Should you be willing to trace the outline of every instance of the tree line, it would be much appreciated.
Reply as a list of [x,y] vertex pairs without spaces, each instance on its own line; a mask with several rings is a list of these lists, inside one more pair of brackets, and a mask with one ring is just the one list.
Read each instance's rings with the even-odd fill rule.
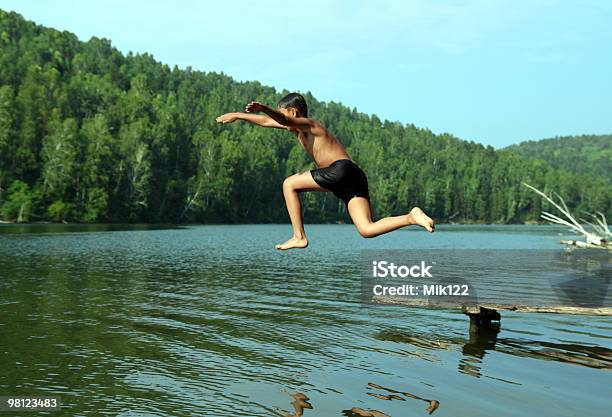
[[534,141],[525,141],[506,148],[528,159],[540,159],[549,163],[554,167],[568,170],[577,173],[588,174],[605,179],[610,183],[612,179],[612,135],[580,135],[559,137]]
[[[7,221],[135,222],[200,222],[204,223],[287,222],[281,187],[284,177],[315,166],[290,133],[241,123],[221,126],[214,121],[219,114],[242,109],[251,99],[274,105],[285,93],[255,82],[237,82],[227,75],[166,66],[147,54],[122,54],[105,39],[93,38],[83,43],[74,34],[36,25],[17,14],[0,10],[0,219]],[[554,190],[563,196],[572,209],[611,213],[612,185],[604,179],[555,168],[543,160],[528,160],[509,150],[495,151],[492,147],[461,140],[449,134],[436,135],[413,125],[381,120],[375,115],[368,115],[335,102],[322,102],[306,92],[311,117],[320,121],[343,142],[351,156],[368,174],[374,213],[378,216],[402,213],[418,204],[438,221],[511,223],[536,220],[546,203],[520,184],[524,181],[548,192]],[[305,193],[302,197],[306,222],[348,221],[345,205],[329,193]]]

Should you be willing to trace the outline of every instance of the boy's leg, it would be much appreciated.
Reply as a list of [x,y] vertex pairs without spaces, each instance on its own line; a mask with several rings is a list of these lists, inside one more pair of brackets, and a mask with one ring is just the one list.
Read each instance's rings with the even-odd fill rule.
[[324,192],[328,190],[318,185],[314,180],[309,170],[302,173],[293,175],[285,179],[283,183],[283,192],[287,208],[293,228],[293,237],[282,244],[276,245],[276,249],[284,250],[294,248],[305,248],[308,244],[303,225],[301,205],[299,193],[305,191],[320,191]]
[[373,237],[389,232],[408,225],[418,225],[426,229],[431,233],[434,231],[435,227],[433,220],[426,215],[420,208],[416,207],[411,210],[411,212],[405,215],[388,217],[373,222],[371,218],[371,212],[369,202],[366,198],[360,197],[355,197],[348,201],[347,209],[352,220],[361,235],[366,238]]

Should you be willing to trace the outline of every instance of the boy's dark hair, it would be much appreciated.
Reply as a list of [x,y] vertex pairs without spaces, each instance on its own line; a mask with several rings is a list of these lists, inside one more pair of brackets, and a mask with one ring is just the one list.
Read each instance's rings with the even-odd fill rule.
[[308,117],[308,110],[306,101],[302,95],[294,92],[287,95],[281,99],[278,103],[278,108],[295,108],[299,113],[300,117]]

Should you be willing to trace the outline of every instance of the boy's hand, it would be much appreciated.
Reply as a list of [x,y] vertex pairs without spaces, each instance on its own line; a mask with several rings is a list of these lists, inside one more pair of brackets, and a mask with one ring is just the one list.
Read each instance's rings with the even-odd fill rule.
[[237,118],[235,114],[236,113],[228,113],[217,117],[216,120],[219,123],[225,124],[234,122]]
[[256,113],[262,111],[264,106],[260,103],[256,101],[251,101],[250,103],[246,105],[245,110],[248,113]]

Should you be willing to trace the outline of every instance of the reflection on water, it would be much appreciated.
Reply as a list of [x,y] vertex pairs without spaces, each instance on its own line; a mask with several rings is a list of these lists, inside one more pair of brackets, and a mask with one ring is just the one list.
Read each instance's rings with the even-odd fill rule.
[[365,410],[358,407],[354,407],[349,410],[343,410],[342,415],[349,417],[391,417],[384,413],[377,410]]
[[402,392],[392,389],[383,387],[379,385],[372,383],[368,383],[368,386],[374,388],[392,393],[391,395],[384,395],[368,392],[368,395],[377,396],[375,397],[388,400],[397,399],[404,401],[406,400],[399,395],[403,395],[410,398],[423,401],[428,403],[427,412],[431,414],[439,407],[440,403],[436,400],[430,400],[422,398],[413,394],[409,392]]
[[544,341],[536,341],[520,339],[514,339],[504,338],[499,341],[497,350],[509,354],[540,359],[556,361],[589,367],[599,369],[612,369],[612,349],[599,346],[592,346],[570,343],[556,343]]
[[[572,416],[581,414],[580,404],[589,403],[589,416],[608,415],[612,340],[610,318],[541,314],[504,313],[500,328],[490,333],[470,335],[467,316],[455,311],[360,305],[359,258],[360,249],[473,247],[544,249],[557,248],[555,229],[523,227],[441,227],[434,236],[407,230],[372,240],[361,239],[351,226],[309,226],[311,248],[301,252],[277,253],[272,246],[290,233],[290,226],[215,226],[152,230],[64,229],[11,233],[0,227],[0,385],[0,395],[60,395],[65,411],[47,415],[86,416],[111,415],[174,416],[389,416],[420,415],[433,411],[438,416],[534,415]],[[551,405],[542,412],[543,403]]]
[[299,417],[303,416],[305,409],[311,409],[313,408],[309,401],[310,399],[304,394],[299,392],[292,395],[293,400],[291,403],[294,409],[294,413],[290,413],[286,412],[283,415],[287,417]]
[[493,322],[488,326],[479,328],[477,332],[473,331],[469,331],[469,340],[466,341],[462,348],[463,357],[460,361],[459,366],[459,371],[472,376],[479,377],[482,375],[480,371],[481,369],[480,365],[487,351],[495,349],[496,344],[500,330],[500,322]]
[[[432,414],[440,405],[439,401],[435,400],[429,400],[418,396],[406,391],[402,392],[394,389],[384,387],[369,381],[368,388],[372,388],[389,393],[388,395],[370,391],[365,394],[378,399],[388,401],[405,401],[408,399],[413,399],[423,401],[428,404],[426,411],[428,414]],[[354,407],[350,409],[342,411],[342,415],[349,417],[358,417],[362,416],[369,417],[391,417],[391,416],[381,411],[373,409],[365,409],[358,407]]]
[[[410,344],[420,350],[426,351],[438,349],[452,349],[453,345],[460,346],[463,356],[459,363],[459,371],[472,376],[478,377],[482,376],[480,371],[484,358],[488,351],[495,351],[516,356],[556,361],[599,369],[612,369],[612,349],[601,346],[593,346],[571,343],[559,343],[517,338],[497,338],[501,328],[499,323],[492,323],[490,328],[483,329],[478,333],[468,331],[469,337],[466,341],[460,337],[450,337],[427,333],[419,335],[412,335],[398,330],[387,330],[377,333],[376,337],[381,340]],[[428,355],[422,354],[421,358],[428,359]]]

